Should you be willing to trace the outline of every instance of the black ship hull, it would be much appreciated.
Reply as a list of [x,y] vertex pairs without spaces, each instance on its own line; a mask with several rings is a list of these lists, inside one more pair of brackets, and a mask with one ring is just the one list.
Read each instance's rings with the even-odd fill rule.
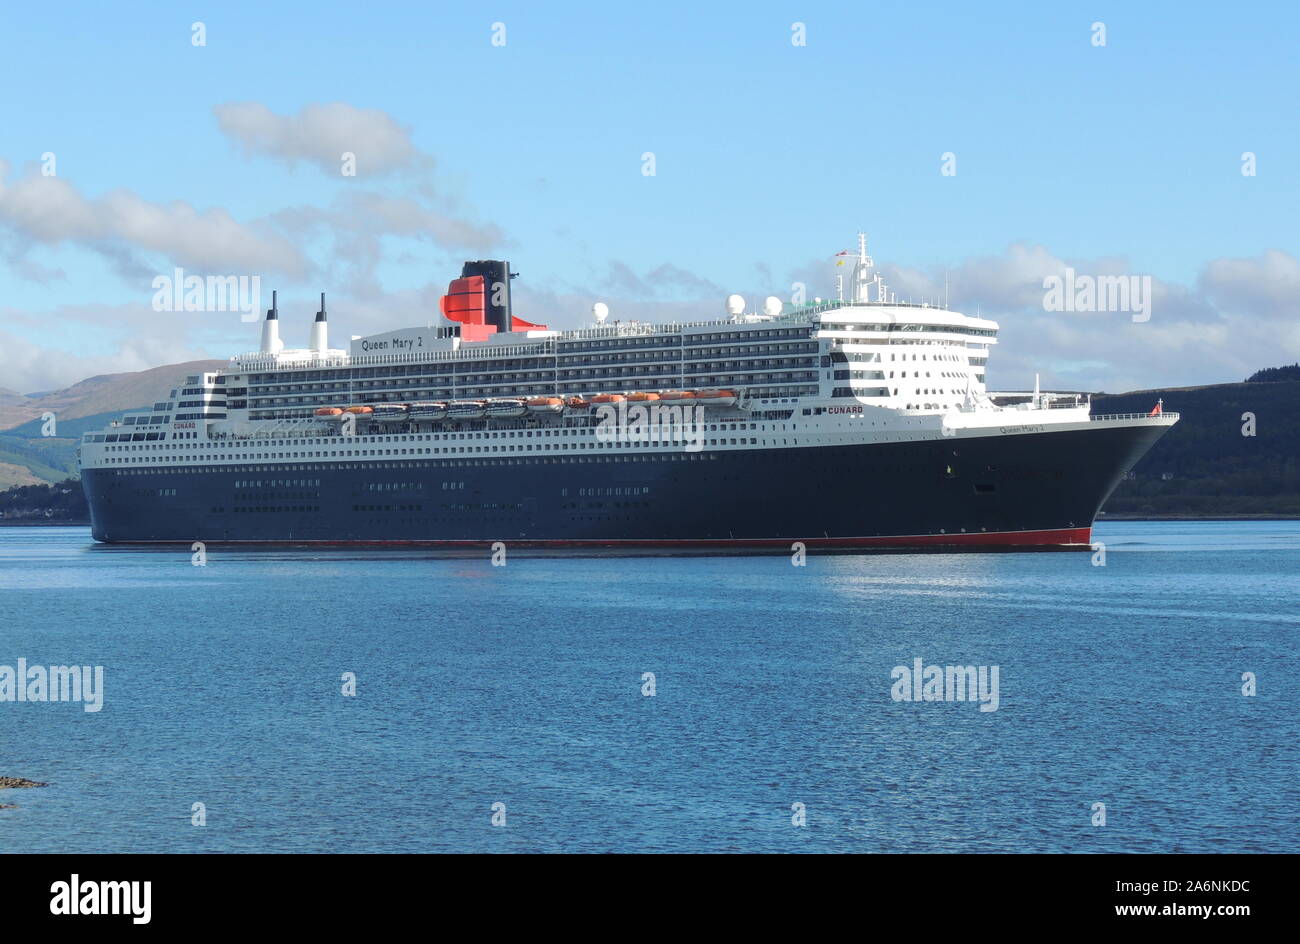
[[830,549],[922,547],[956,549],[1087,547],[1095,515],[1122,477],[1169,427],[1153,423],[1094,422],[1084,429],[997,434],[985,437],[836,446],[587,455],[439,458],[333,462],[312,461],[129,469],[92,468],[82,471],[95,540],[108,543],[203,542],[474,545],[585,547],[744,548],[789,549],[794,542]]

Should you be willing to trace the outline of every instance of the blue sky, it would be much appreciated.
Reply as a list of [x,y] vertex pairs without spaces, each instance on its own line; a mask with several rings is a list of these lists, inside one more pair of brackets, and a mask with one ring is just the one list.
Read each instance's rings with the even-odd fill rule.
[[[980,305],[1012,330],[1017,306],[969,276],[975,259],[1005,256],[1012,244],[1043,247],[1054,260],[1144,274],[1233,308],[1221,285],[1202,281],[1214,260],[1257,260],[1272,249],[1294,262],[1297,206],[1296,10],[1169,3],[797,4],[220,4],[183,11],[170,4],[23,6],[7,10],[0,45],[5,100],[0,150],[11,183],[53,151],[60,177],[90,202],[122,189],[163,208],[178,200],[257,229],[287,210],[329,207],[355,189],[419,197],[430,210],[500,234],[484,251],[417,234],[380,233],[364,279],[343,264],[328,223],[300,237],[312,271],[264,273],[306,316],[315,291],[339,292],[331,320],[352,333],[401,326],[417,294],[456,275],[460,260],[485,254],[510,257],[534,306],[524,316],[574,326],[595,298],[609,298],[644,316],[722,303],[710,290],[787,295],[792,278],[823,279],[809,290],[828,294],[830,271],[817,266],[865,227],[877,260],[933,280],[955,271],[953,307]],[[238,325],[168,325],[158,331],[175,342],[142,350],[130,335],[148,329],[149,273],[171,271],[169,250],[124,239],[38,239],[0,212],[0,331],[36,352],[19,365],[0,360],[0,388],[75,380],[79,369],[147,367],[148,357],[225,356],[241,346]],[[425,163],[392,173],[344,178],[310,162],[251,151],[222,130],[212,109],[226,103],[259,103],[281,117],[327,102],[380,111],[405,130]],[[1002,387],[1021,384],[1031,360],[1064,385],[1083,383],[1089,370],[1107,384],[1166,383],[1240,379],[1242,365],[1266,366],[1294,349],[1268,345],[1264,321],[1295,313],[1253,300],[1223,315],[1262,319],[1253,350],[1187,352],[1196,330],[1151,340],[1170,356],[1122,363],[1126,346],[1071,360],[1067,345],[1018,339]],[[1241,152],[1257,153],[1258,176],[1241,176]],[[205,23],[207,46],[191,46],[191,22]],[[956,154],[957,176],[940,175],[941,154]],[[807,46],[791,45],[792,23],[806,23]],[[1092,46],[1090,25],[1105,23],[1106,47]],[[1196,325],[1210,316],[1178,309],[1179,324]],[[655,152],[656,176],[640,173],[644,151]],[[493,22],[506,24],[506,46],[491,44]],[[1292,271],[1284,260],[1278,277],[1285,297]]]

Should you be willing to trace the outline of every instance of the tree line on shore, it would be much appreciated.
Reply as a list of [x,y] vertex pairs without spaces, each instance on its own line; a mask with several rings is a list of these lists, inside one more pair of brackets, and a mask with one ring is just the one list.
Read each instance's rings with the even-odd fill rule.
[[57,483],[16,486],[0,493],[0,519],[7,521],[23,520],[38,521],[44,520],[76,523],[89,521],[89,510],[79,478],[71,477]]

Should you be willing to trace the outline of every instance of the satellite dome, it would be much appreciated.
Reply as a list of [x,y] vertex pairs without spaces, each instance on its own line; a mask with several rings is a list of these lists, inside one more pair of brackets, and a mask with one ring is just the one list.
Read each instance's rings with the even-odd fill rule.
[[607,304],[603,302],[596,302],[592,307],[592,313],[595,319],[598,324],[603,324],[609,315],[609,308]]
[[743,297],[738,294],[732,294],[727,297],[726,304],[727,313],[733,316],[737,316],[743,313],[745,308],[745,301]]
[[763,310],[766,315],[773,317],[778,316],[781,312],[783,308],[783,304],[781,300],[775,296],[769,296],[764,300]]

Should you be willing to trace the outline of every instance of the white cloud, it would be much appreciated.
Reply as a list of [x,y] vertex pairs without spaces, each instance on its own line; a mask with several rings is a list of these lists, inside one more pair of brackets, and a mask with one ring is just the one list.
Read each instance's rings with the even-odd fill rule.
[[382,110],[360,108],[344,103],[308,104],[297,115],[277,115],[261,102],[216,104],[213,109],[221,131],[246,154],[266,156],[284,161],[292,167],[301,161],[316,165],[327,174],[341,176],[343,156],[347,152],[356,156],[356,176],[360,178],[428,167],[433,161],[415,148],[409,131]]
[[293,244],[262,223],[247,225],[234,220],[227,211],[219,207],[200,210],[182,200],[155,204],[126,189],[115,190],[98,199],[88,198],[63,178],[30,174],[10,182],[0,175],[0,229],[9,237],[5,246],[18,272],[31,271],[34,264],[24,258],[30,244],[54,246],[69,244],[94,251],[110,261],[121,274],[133,277],[157,267],[147,265],[141,254],[152,254],[168,263],[211,273],[274,272],[300,278],[307,270],[307,261]]
[[62,389],[87,378],[99,375],[143,370],[213,356],[197,350],[181,337],[142,335],[123,340],[113,351],[102,354],[83,354],[52,350],[28,339],[0,330],[0,387],[24,393]]
[[[28,259],[29,247],[70,245],[94,251],[131,279],[177,265],[199,272],[281,275],[292,283],[311,277],[330,290],[335,339],[428,321],[447,282],[440,278],[415,291],[386,293],[375,275],[380,264],[419,253],[413,264],[434,269],[428,249],[490,253],[508,243],[498,226],[473,221],[448,194],[435,193],[424,174],[433,161],[415,147],[410,132],[384,112],[339,103],[308,105],[295,114],[278,115],[260,103],[228,103],[214,108],[221,131],[242,151],[288,163],[307,162],[337,176],[343,151],[357,154],[359,177],[391,175],[395,193],[348,184],[323,206],[288,206],[252,222],[239,222],[220,206],[202,210],[184,201],[151,202],[126,189],[91,199],[65,180],[30,174],[11,181],[9,164],[0,160],[0,254],[20,277],[49,282],[63,277],[60,269]],[[1210,260],[1190,287],[1152,277],[1152,320],[1134,324],[1128,313],[1045,312],[1043,278],[1072,268],[1082,275],[1137,275],[1123,258],[1066,259],[1041,245],[1017,242],[1001,252],[952,263],[947,271],[882,264],[881,271],[899,298],[942,300],[946,283],[953,308],[999,320],[1004,330],[990,360],[989,381],[999,388],[1026,388],[1038,370],[1049,388],[1112,390],[1239,380],[1259,368],[1300,359],[1300,261],[1277,249],[1254,258]],[[0,311],[11,334],[0,338],[0,386],[29,390],[66,385],[93,373],[136,369],[200,357],[225,356],[256,344],[256,326],[153,313],[142,298],[141,306],[70,306],[40,313]],[[705,276],[669,262],[641,270],[612,259],[572,278],[515,284],[516,309],[522,318],[566,328],[588,323],[593,301],[608,302],[614,319],[661,321],[721,318],[724,289]],[[805,282],[809,295],[832,296],[836,269],[825,259],[792,270],[784,281],[758,263],[749,290],[738,286],[754,308],[768,292],[789,298],[791,281]],[[91,336],[110,353],[95,357],[57,342],[43,347],[32,321]],[[292,289],[282,295],[287,342],[300,329],[304,342],[315,288],[297,326]]]
[[1286,319],[1294,321],[1300,314],[1300,260],[1280,250],[1267,250],[1257,259],[1216,259],[1205,266],[1198,281],[1201,291],[1222,308],[1272,319]]
[[[1045,388],[1118,391],[1156,387],[1239,381],[1260,368],[1300,360],[1300,261],[1275,249],[1253,259],[1216,259],[1205,263],[1194,287],[1151,277],[1152,305],[1150,321],[1135,324],[1128,312],[1056,312],[1044,310],[1043,278],[1073,268],[1077,275],[1149,275],[1134,271],[1124,258],[1065,259],[1042,246],[1017,243],[998,254],[975,257],[950,266],[946,272],[951,308],[1000,321],[1001,331],[989,362],[989,384],[1000,389],[1027,389],[1039,372]],[[942,268],[927,271],[881,264],[881,273],[900,301],[943,300],[946,274]],[[807,283],[810,295],[826,293],[836,271],[824,260],[798,267],[790,279]]]
[[388,195],[368,190],[351,190],[338,196],[329,207],[291,207],[276,212],[270,219],[276,227],[301,244],[323,238],[328,242],[327,266],[334,281],[359,296],[382,291],[375,278],[375,269],[386,257],[392,239],[414,240],[442,250],[489,251],[507,242],[498,226],[488,223],[480,224],[436,209],[413,197],[405,195]]
[[[1295,258],[1280,252],[1243,260],[1212,260],[1204,266],[1196,288],[1155,280],[1156,298],[1150,322],[1134,323],[1128,313],[1075,313],[1043,311],[1041,273],[1055,271],[1068,263],[1044,250],[1009,248],[1005,254],[951,266],[949,272],[953,308],[997,319],[1003,328],[989,363],[989,383],[1000,389],[1028,389],[1038,371],[1046,388],[1117,391],[1242,380],[1257,369],[1300,360],[1300,320],[1286,317],[1294,303],[1289,287],[1298,267]],[[139,369],[202,357],[222,357],[256,347],[258,326],[240,323],[235,315],[160,314],[141,306],[70,306],[39,313],[0,309],[0,322],[13,330],[0,340],[0,386],[29,391],[64,386],[94,373]],[[724,292],[710,281],[668,263],[640,272],[614,262],[602,268],[605,278],[580,278],[581,286],[522,279],[513,292],[518,316],[564,329],[589,324],[591,303],[605,300],[616,320],[670,321],[721,318]],[[430,321],[455,267],[417,290],[388,293],[372,280],[359,279],[330,294],[333,340]],[[380,201],[370,222],[359,223],[351,236],[381,259],[376,231],[418,232],[428,225],[418,213]],[[304,344],[316,300],[314,293],[281,292],[282,326],[288,345]],[[919,295],[940,296],[943,274],[886,268],[889,278]],[[823,261],[793,274],[808,282],[810,296],[821,292],[836,270]],[[92,334],[113,351],[100,357],[72,352],[72,339]],[[1125,271],[1120,262],[1074,261],[1078,272]],[[773,287],[766,283],[743,292],[754,308]],[[57,326],[58,335],[43,346],[36,331],[43,325]],[[333,214],[346,212],[346,203],[324,212],[323,225],[333,225]]]
[[[1274,250],[1257,259],[1219,259],[1206,262],[1194,287],[1151,277],[1152,300],[1150,321],[1134,322],[1128,312],[1053,312],[1043,310],[1043,277],[1062,274],[1067,266],[1080,275],[1149,275],[1135,271],[1121,258],[1063,260],[1041,247],[1016,244],[1001,255],[967,261],[948,271],[953,307],[999,320],[1003,328],[989,364],[989,382],[1002,388],[1026,388],[1037,371],[1046,385],[1067,389],[1117,391],[1155,387],[1238,381],[1261,367],[1296,359],[1300,352],[1300,333],[1280,330],[1276,319],[1297,313],[1300,267],[1292,256]],[[924,284],[927,295],[937,297],[942,285],[942,273],[929,273]]]
[[641,274],[625,263],[611,260],[605,274],[595,281],[605,291],[645,300],[657,298],[694,299],[721,297],[726,293],[713,281],[670,263],[663,263]]

